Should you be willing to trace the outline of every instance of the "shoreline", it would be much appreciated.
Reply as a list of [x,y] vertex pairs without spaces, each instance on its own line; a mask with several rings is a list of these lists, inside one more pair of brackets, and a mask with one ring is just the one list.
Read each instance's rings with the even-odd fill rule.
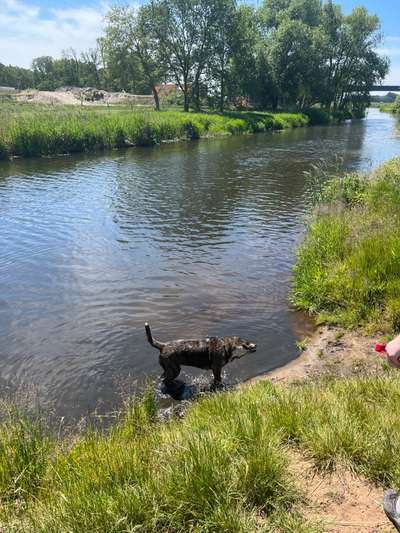
[[382,369],[382,361],[374,352],[375,337],[363,335],[359,332],[332,326],[320,326],[311,336],[306,339],[306,347],[297,358],[282,366],[240,383],[239,388],[246,386],[251,386],[261,381],[269,380],[274,384],[298,381],[306,381],[327,374],[344,378],[364,371],[376,372]]

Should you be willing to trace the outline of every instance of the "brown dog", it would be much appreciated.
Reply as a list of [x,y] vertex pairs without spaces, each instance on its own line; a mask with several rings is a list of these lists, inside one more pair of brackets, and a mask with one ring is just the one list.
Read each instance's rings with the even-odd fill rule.
[[181,365],[191,366],[207,370],[212,370],[214,377],[214,384],[217,385],[221,384],[221,373],[222,369],[228,362],[241,357],[247,353],[256,351],[256,344],[250,342],[237,336],[225,337],[214,337],[198,340],[176,340],[164,343],[158,341],[153,338],[149,324],[145,322],[145,327],[147,338],[150,344],[160,350],[159,362],[164,371],[162,378],[165,384],[168,384],[177,378],[181,370]]

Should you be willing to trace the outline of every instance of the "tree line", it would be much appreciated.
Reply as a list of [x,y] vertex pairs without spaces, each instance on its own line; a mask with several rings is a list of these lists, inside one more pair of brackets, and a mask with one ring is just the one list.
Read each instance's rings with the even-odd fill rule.
[[153,92],[155,108],[159,109],[159,86],[164,82],[174,82],[179,89],[178,94],[184,109],[200,110],[203,105],[222,110],[229,105],[250,105],[267,109],[289,108],[304,109],[317,104],[333,113],[361,115],[369,101],[369,92],[372,86],[380,82],[388,72],[389,62],[376,51],[382,39],[379,19],[360,6],[347,15],[331,0],[264,0],[259,8],[238,3],[234,0],[151,0],[138,8],[127,6],[113,6],[107,14],[104,34],[98,39],[97,48],[79,56],[72,50],[64,53],[62,58],[41,57],[34,60],[31,70],[0,66],[0,85],[11,84],[14,75],[20,88],[30,86],[50,90],[62,85],[89,86],[111,90],[123,90],[140,94]]

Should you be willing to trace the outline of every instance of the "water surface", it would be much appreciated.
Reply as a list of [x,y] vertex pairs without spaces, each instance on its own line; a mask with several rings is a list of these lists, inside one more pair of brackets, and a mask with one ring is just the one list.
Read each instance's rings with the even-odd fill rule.
[[7,162],[0,165],[0,382],[16,385],[21,382],[37,385],[43,401],[53,403],[60,414],[83,414],[100,404],[113,406],[120,380],[135,383],[147,375],[159,375],[157,352],[145,342],[143,322],[149,320],[155,336],[163,340],[181,337],[240,334],[258,343],[259,351],[226,367],[228,381],[244,379],[281,365],[297,356],[296,339],[304,334],[305,320],[289,310],[288,293],[295,250],[304,229],[304,216],[310,203],[310,186],[303,173],[321,159],[342,158],[347,169],[367,169],[400,153],[400,133],[393,117],[372,110],[367,120],[331,127],[318,127],[271,134],[230,138],[123,151],[101,155]]

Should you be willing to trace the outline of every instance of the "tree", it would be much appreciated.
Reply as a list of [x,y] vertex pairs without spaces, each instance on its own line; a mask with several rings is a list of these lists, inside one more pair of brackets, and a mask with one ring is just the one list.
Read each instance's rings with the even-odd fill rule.
[[387,59],[378,54],[377,48],[381,41],[381,36],[379,32],[380,26],[378,17],[369,15],[365,8],[355,8],[349,16],[343,16],[339,8],[331,2],[325,8],[323,26],[327,40],[326,49],[326,80],[324,89],[325,97],[325,105],[335,112],[343,112],[352,102],[357,101],[359,107],[360,101],[364,101],[364,108],[369,102],[369,93],[371,86],[380,82],[388,72],[389,63]]
[[199,91],[201,78],[212,52],[212,35],[216,24],[217,6],[218,0],[151,0],[151,11],[153,34],[158,43],[161,54],[161,59],[169,74],[176,82],[182,91],[184,98],[184,110],[189,111],[190,97],[192,93],[196,108],[199,108]]
[[119,55],[120,59],[125,55],[125,61],[128,56],[131,65],[137,67],[131,69],[131,73],[145,80],[153,95],[156,109],[160,109],[157,85],[163,77],[165,69],[161,60],[158,41],[153,30],[153,22],[151,17],[152,11],[150,6],[142,6],[137,9],[127,6],[117,7],[112,8],[107,16],[107,21],[106,36],[104,41],[104,45],[106,49],[111,56]]
[[54,65],[53,58],[50,56],[40,56],[42,57],[35,58],[32,63],[33,77],[35,87],[41,90],[54,90],[57,84],[56,81]]
[[230,36],[231,44],[231,56],[230,67],[227,78],[227,89],[230,99],[233,100],[238,97],[253,98],[256,94],[259,81],[257,69],[257,58],[262,45],[260,32],[259,21],[256,11],[251,6],[243,5],[239,5],[233,18],[232,32]]
[[316,88],[320,79],[324,59],[321,53],[319,45],[321,36],[318,31],[299,20],[292,20],[288,18],[283,20],[277,29],[269,36],[268,56],[272,74],[281,94],[281,99],[289,105],[295,105],[301,108],[307,107],[316,101],[318,97]]
[[379,21],[377,17],[369,15],[365,8],[357,8],[348,16],[343,15],[339,6],[331,0],[324,4],[317,0],[265,0],[260,11],[265,45],[264,54],[264,63],[268,68],[274,82],[272,86],[278,88],[280,102],[286,105],[295,105],[301,108],[316,103],[320,103],[340,117],[350,113],[360,116],[369,102],[369,92],[372,86],[382,80],[388,70],[388,62],[377,53],[377,48],[380,43]]
[[218,4],[216,9],[215,30],[212,36],[213,41],[212,46],[212,51],[208,60],[208,74],[209,82],[218,96],[218,106],[220,111],[223,112],[227,90],[227,78],[231,60],[233,55],[234,45],[234,37],[237,27],[235,19],[237,11],[236,5],[234,0],[221,0]]
[[34,86],[33,78],[33,74],[31,70],[15,66],[9,65],[7,66],[0,63],[0,86],[12,87],[20,90],[29,88]]

